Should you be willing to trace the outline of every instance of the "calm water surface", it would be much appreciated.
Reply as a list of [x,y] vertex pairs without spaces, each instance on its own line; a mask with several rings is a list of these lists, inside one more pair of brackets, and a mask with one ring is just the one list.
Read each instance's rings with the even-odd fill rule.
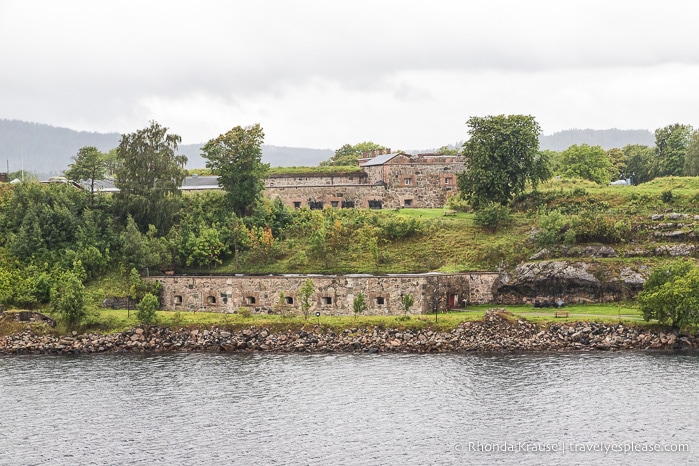
[[[139,356],[108,355],[69,357],[0,357],[0,465],[151,464],[515,464],[699,464],[699,354],[680,354],[628,352],[611,354],[483,355],[348,355],[194,354]],[[629,452],[579,451],[580,449],[645,449],[649,448],[690,449],[682,452]]]

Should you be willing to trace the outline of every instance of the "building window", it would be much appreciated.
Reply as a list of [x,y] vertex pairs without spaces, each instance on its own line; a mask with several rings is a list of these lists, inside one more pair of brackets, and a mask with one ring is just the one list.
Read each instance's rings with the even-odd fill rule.
[[338,208],[340,204],[339,205],[339,201],[331,201],[331,207],[334,208]]
[[374,199],[375,200],[369,200],[368,203],[368,207],[371,209],[382,209],[382,202],[383,201]]
[[294,303],[294,298],[289,296],[285,297],[285,299],[286,305],[293,305]]
[[405,199],[404,202],[404,207],[411,207],[412,205],[412,199]]
[[332,297],[323,297],[322,300],[323,304],[328,305],[332,305]]
[[451,177],[447,177],[445,178],[444,179],[444,184],[447,185],[451,185],[453,180]]
[[299,201],[294,201],[293,204],[294,209],[300,209],[301,207],[301,202]]
[[341,206],[343,208],[354,208],[355,206],[355,202],[353,201],[342,201]]
[[324,203],[321,201],[310,201],[309,204],[309,208],[312,210],[322,210],[324,206]]
[[174,304],[177,305],[181,305],[183,301],[183,300],[181,295],[178,295],[174,296]]
[[207,299],[207,303],[210,304],[216,304],[216,300],[215,296],[208,296]]
[[404,185],[411,185],[412,180],[410,179],[412,178],[404,178]]
[[385,298],[383,297],[377,297],[376,300],[376,304],[379,305],[385,305]]
[[254,305],[256,302],[256,298],[253,296],[247,296],[245,299],[246,304],[250,305]]

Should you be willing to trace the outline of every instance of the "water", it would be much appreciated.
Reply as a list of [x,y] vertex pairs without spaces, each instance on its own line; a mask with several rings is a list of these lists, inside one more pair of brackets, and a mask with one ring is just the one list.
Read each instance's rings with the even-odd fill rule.
[[[129,355],[0,357],[0,465],[148,464],[523,464],[699,464],[699,354],[682,354],[627,352],[607,353],[523,355],[348,355],[194,354],[139,356]],[[579,452],[572,448],[682,448],[687,443],[690,452]]]

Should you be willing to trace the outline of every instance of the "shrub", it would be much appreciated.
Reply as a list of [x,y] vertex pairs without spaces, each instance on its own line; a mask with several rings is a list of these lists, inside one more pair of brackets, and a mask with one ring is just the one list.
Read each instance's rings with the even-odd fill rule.
[[151,325],[156,323],[157,319],[156,312],[160,305],[159,300],[156,296],[150,293],[146,293],[138,304],[137,309],[136,317],[139,322],[144,325]]
[[631,233],[631,226],[628,220],[623,219],[619,220],[613,216],[597,214],[579,215],[571,223],[571,227],[576,233],[575,238],[576,242],[580,243],[591,242],[598,242],[608,244],[613,244],[625,241]]
[[494,232],[501,228],[509,225],[512,223],[513,219],[510,209],[506,206],[491,202],[483,206],[476,212],[474,220],[476,224],[489,231]]
[[676,262],[669,266],[654,269],[645,283],[643,289],[637,297],[645,320],[657,319],[661,323],[670,323],[675,329],[699,323],[699,268],[689,261]]
[[243,318],[250,318],[252,315],[252,310],[246,307],[240,307],[236,312],[237,314]]
[[550,212],[539,216],[538,221],[540,230],[534,237],[534,239],[539,246],[544,247],[552,246],[560,243],[563,239],[563,235],[568,224],[568,219],[558,210],[554,210]]

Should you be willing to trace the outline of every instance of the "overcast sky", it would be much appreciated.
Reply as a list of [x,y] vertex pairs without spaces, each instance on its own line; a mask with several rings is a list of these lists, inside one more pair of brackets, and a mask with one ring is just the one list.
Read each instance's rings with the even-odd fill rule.
[[336,149],[344,144],[370,140],[397,149],[428,149],[467,139],[466,120],[472,115],[533,114],[546,134],[570,128],[653,129],[677,122],[699,127],[699,1],[614,1],[438,0],[422,1],[202,0],[190,1],[0,0],[0,118],[25,120],[80,130],[127,133],[145,127],[152,118],[183,137],[183,143],[204,142],[235,126],[261,123],[269,145]]

